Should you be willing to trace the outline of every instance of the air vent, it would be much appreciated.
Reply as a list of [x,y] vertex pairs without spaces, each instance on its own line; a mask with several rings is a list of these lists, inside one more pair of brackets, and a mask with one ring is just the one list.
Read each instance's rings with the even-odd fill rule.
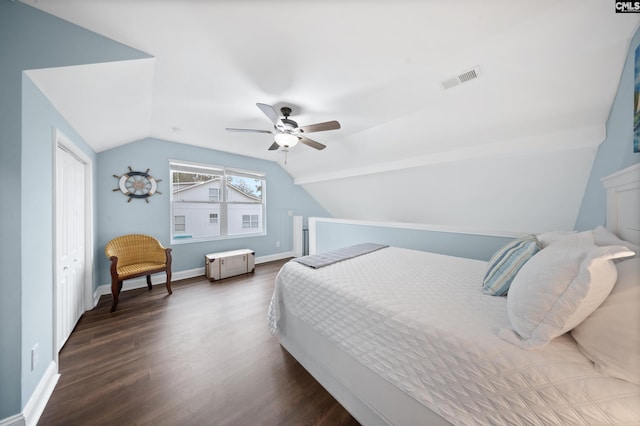
[[456,76],[441,82],[441,87],[446,90],[458,85],[469,81],[475,79],[479,77],[480,71],[478,65],[472,69],[464,72]]

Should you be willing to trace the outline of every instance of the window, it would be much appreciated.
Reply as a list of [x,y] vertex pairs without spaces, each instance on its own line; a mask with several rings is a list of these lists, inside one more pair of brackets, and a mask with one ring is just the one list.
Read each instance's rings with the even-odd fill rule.
[[199,241],[224,238],[261,235],[265,234],[266,199],[265,195],[266,179],[265,173],[171,160],[170,164],[171,180],[171,215],[173,219],[172,234],[172,241]]
[[242,218],[242,228],[246,229],[247,228],[258,228],[259,226],[259,215],[243,215]]
[[185,217],[186,216],[175,216],[174,221],[174,231],[179,232],[185,231],[186,222]]

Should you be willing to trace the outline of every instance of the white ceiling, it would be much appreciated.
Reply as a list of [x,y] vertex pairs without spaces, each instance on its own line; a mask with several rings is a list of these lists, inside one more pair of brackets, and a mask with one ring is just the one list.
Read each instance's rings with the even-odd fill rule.
[[[270,134],[226,133],[225,127],[271,129],[270,123],[254,103],[292,106],[292,116],[300,125],[339,119],[341,130],[311,134],[312,138],[328,146],[323,152],[299,145],[289,153],[286,170],[301,184],[449,161],[457,158],[554,149],[575,149],[575,143],[596,146],[601,140],[630,40],[640,21],[635,14],[616,14],[611,0],[485,0],[481,1],[355,0],[338,1],[244,0],[121,1],[103,0],[22,0],[25,3],[154,56],[150,59],[33,71],[29,75],[80,134],[98,152],[148,136],[271,160],[284,164],[284,153],[267,151],[273,140]],[[479,65],[480,78],[445,91],[439,86],[442,81]],[[555,134],[547,143],[531,144],[531,137]],[[580,137],[556,137],[569,133]]]

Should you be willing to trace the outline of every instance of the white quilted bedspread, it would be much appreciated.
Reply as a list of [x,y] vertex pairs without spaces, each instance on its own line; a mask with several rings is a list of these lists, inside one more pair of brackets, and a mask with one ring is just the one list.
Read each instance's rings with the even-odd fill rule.
[[277,276],[275,291],[269,309],[269,323],[272,333],[277,334],[278,305],[282,300],[292,314],[336,343],[341,349],[450,422],[462,425],[565,425],[640,424],[640,386],[605,376],[595,371],[590,361],[583,356],[569,334],[559,337],[543,348],[530,351],[523,350],[499,338],[498,329],[510,326],[506,311],[506,298],[483,295],[481,284],[486,267],[486,262],[390,247],[360,257],[315,270],[294,262],[287,262]]

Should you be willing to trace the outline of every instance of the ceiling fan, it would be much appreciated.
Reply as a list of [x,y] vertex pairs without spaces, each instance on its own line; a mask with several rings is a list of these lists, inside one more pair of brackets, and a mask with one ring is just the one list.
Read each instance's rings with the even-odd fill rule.
[[280,108],[282,117],[278,115],[274,108],[270,105],[261,103],[257,103],[258,108],[262,111],[273,124],[274,130],[241,129],[235,128],[226,128],[227,131],[238,132],[267,133],[275,135],[273,144],[269,148],[269,150],[276,150],[280,148],[287,150],[295,145],[299,142],[310,147],[320,150],[326,148],[326,146],[305,136],[306,134],[316,132],[331,130],[340,129],[340,125],[338,121],[331,121],[303,126],[299,126],[297,122],[289,118],[292,111],[290,107],[284,107]]

